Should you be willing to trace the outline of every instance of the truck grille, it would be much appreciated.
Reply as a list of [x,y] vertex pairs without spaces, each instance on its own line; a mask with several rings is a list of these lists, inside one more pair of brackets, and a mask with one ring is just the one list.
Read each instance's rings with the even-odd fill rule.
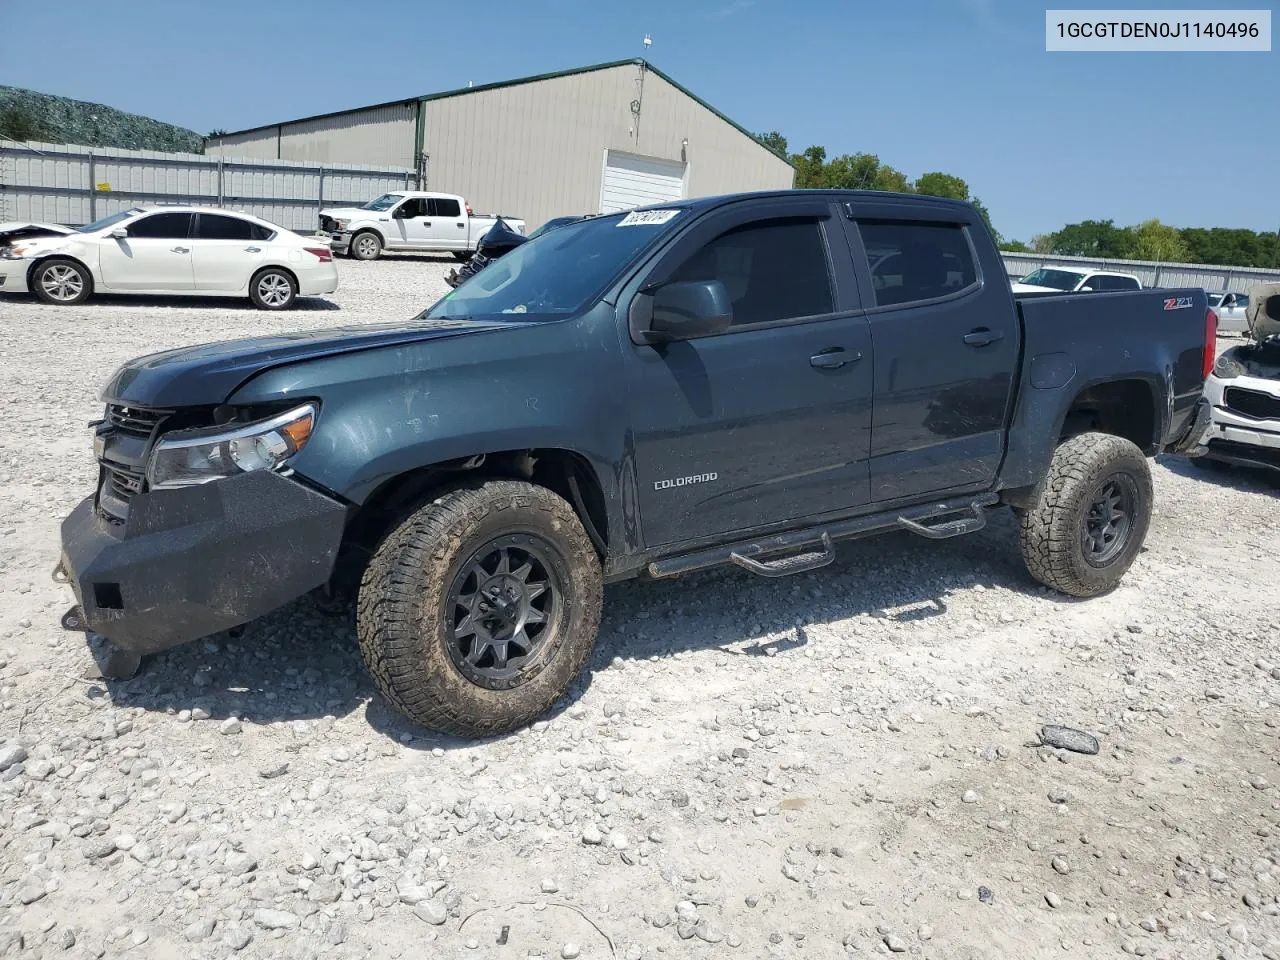
[[172,411],[166,410],[131,407],[119,404],[107,404],[106,418],[110,425],[124,433],[142,437],[149,437],[155,429]]
[[329,216],[321,215],[319,219],[321,231],[330,233],[337,232],[337,224],[335,220]]
[[1265,393],[1237,387],[1228,387],[1224,393],[1225,405],[1234,412],[1256,419],[1280,419],[1280,399]]
[[103,465],[99,489],[98,502],[99,512],[110,522],[123,523],[128,517],[129,504],[133,497],[142,491],[143,476],[114,466],[110,467]]

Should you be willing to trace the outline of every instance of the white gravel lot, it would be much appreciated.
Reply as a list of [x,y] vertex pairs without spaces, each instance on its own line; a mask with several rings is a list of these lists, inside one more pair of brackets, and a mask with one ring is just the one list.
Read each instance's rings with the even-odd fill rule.
[[[902,534],[842,546],[836,566],[774,583],[731,571],[610,588],[596,657],[564,707],[527,731],[483,743],[423,735],[390,713],[361,669],[350,624],[302,601],[230,639],[222,635],[151,658],[130,682],[84,682],[85,642],[57,625],[72,596],[52,580],[59,520],[90,490],[95,474],[86,422],[101,413],[96,391],[118,362],[150,350],[269,331],[406,318],[441,295],[449,262],[408,257],[367,264],[341,260],[341,290],[294,313],[269,314],[229,301],[102,300],[71,309],[0,298],[0,957],[475,957],[479,958],[830,957],[898,953],[943,959],[1138,956],[1165,958],[1280,957],[1280,514],[1277,485],[1239,472],[1202,473],[1174,460],[1154,465],[1157,505],[1146,550],[1117,592],[1082,603],[1038,590],[1020,565],[1013,523],[1003,514],[982,533],[935,545]],[[1097,757],[1036,746],[1039,725],[1056,721],[1094,732],[1104,745]]]

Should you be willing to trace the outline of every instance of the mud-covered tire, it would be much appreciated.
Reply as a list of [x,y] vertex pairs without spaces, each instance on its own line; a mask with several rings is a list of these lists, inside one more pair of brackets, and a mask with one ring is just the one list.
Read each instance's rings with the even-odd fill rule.
[[[1032,576],[1045,585],[1074,597],[1093,597],[1111,590],[1118,584],[1141,549],[1151,520],[1152,486],[1149,464],[1140,449],[1128,439],[1090,431],[1073,437],[1058,446],[1044,481],[1039,485],[1033,503],[1019,515],[1023,559]],[[1109,527],[1114,536],[1107,540],[1108,524],[1116,525],[1116,511],[1126,514],[1123,524]]]
[[381,255],[383,248],[382,238],[375,232],[371,230],[364,230],[352,237],[348,248],[349,256],[356,260],[369,261],[375,260]]
[[[548,489],[518,480],[492,479],[442,491],[385,537],[364,572],[358,598],[357,635],[362,657],[379,690],[401,715],[426,728],[466,736],[485,736],[509,732],[531,723],[561,697],[580,673],[594,647],[602,604],[602,574],[599,559],[583,526],[567,501]],[[462,670],[478,668],[466,662],[454,629],[460,610],[457,586],[495,544],[506,544],[512,564],[536,551],[552,593],[559,592],[546,611],[537,653],[529,655],[513,677],[471,679]]]

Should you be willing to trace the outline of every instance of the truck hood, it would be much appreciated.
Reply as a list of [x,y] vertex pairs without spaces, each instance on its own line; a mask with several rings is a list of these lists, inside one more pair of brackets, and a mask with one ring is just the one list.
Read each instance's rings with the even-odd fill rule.
[[101,399],[106,402],[154,408],[214,405],[224,402],[240,385],[256,374],[284,365],[352,352],[493,331],[524,324],[505,322],[486,322],[452,319],[418,319],[404,322],[354,325],[210,343],[149,354],[126,362],[114,372],[103,389]]
[[357,207],[331,207],[321,209],[320,215],[338,219],[350,220],[361,219],[373,219],[383,215],[387,215],[387,211],[377,211],[361,209]]

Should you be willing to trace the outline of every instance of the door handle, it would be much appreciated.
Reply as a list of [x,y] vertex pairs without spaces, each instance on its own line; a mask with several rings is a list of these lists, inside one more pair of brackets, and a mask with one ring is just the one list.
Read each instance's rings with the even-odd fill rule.
[[189,248],[180,246],[176,246],[171,248],[171,252],[182,254],[189,253]]
[[245,248],[245,252],[256,253],[261,252],[261,248],[256,246],[250,246]]
[[860,360],[863,355],[859,352],[849,352],[841,347],[833,347],[818,353],[810,357],[809,362],[812,367],[823,369],[836,369],[848,364]]
[[465,223],[461,223],[461,222],[456,224],[456,226],[460,229],[465,229]]
[[987,328],[976,328],[964,336],[963,340],[966,345],[977,347],[982,347],[1003,339],[1003,334],[999,331],[993,331]]

